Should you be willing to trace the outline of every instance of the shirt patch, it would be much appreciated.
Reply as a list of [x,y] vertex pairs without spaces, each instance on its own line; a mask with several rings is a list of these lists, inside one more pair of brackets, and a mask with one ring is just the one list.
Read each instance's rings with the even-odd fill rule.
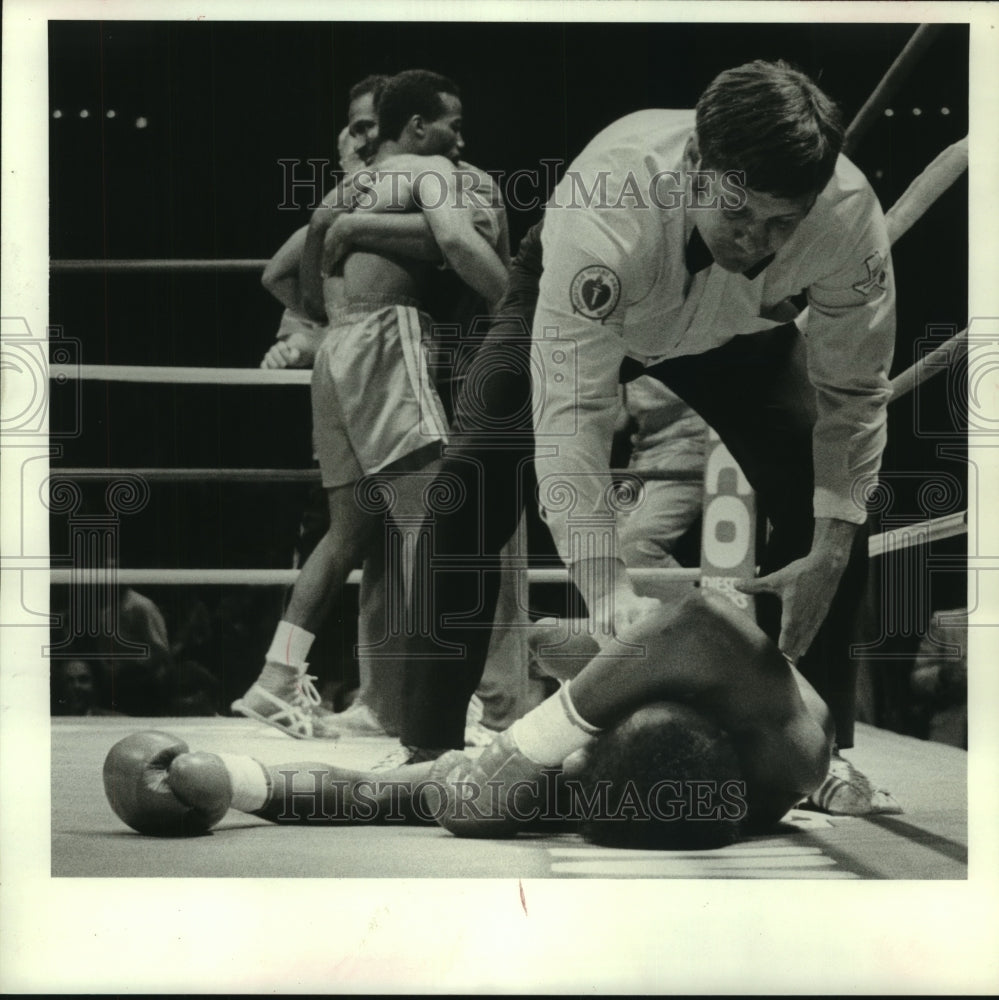
[[867,278],[851,286],[854,290],[866,298],[876,289],[883,291],[887,285],[886,257],[876,251],[867,257],[864,262],[867,270]]
[[573,310],[588,318],[601,321],[611,314],[619,302],[621,291],[621,284],[619,278],[610,268],[600,265],[591,265],[580,270],[573,279],[570,288],[570,298]]

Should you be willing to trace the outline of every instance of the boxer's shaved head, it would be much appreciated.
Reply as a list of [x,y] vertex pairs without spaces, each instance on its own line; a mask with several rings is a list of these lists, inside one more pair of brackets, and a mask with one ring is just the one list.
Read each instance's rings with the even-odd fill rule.
[[832,176],[843,141],[843,126],[837,106],[810,78],[781,61],[773,63],[759,60],[721,72],[708,86],[696,104],[696,131],[702,169],[743,172],[745,188],[783,198],[794,198],[819,193]]
[[608,846],[660,849],[720,847],[736,841],[746,809],[739,760],[727,734],[706,717],[685,706],[669,701],[644,706],[601,735],[590,748],[581,783],[593,793],[602,786],[607,791],[599,812],[583,820],[582,832],[587,841]]

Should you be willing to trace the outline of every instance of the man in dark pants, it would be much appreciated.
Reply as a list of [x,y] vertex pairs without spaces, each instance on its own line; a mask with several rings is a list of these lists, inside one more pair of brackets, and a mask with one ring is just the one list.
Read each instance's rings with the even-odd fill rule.
[[[541,506],[560,553],[606,639],[658,605],[636,595],[613,548],[613,513],[607,500],[610,433],[618,379],[653,374],[686,400],[716,429],[750,480],[773,527],[759,580],[742,584],[743,591],[766,595],[761,617],[786,654],[814,684],[833,710],[840,748],[853,743],[853,668],[847,653],[854,608],[866,570],[864,489],[875,480],[885,439],[888,372],[894,341],[894,301],[888,239],[879,205],[862,175],[839,152],[843,136],[835,108],[809,79],[781,64],[754,63],[719,75],[692,112],[642,111],[608,127],[576,159],[548,204],[530,366],[523,355],[523,320],[533,302],[527,272],[538,273],[537,246],[526,238],[512,272],[510,296],[474,364],[484,372],[499,367],[463,412],[476,411],[471,430],[445,468],[472,491],[461,509],[436,518],[431,586],[434,635],[419,653],[439,656],[409,665],[422,690],[411,702],[402,742],[427,751],[458,745],[440,699],[463,701],[479,670],[477,622],[487,620],[491,605],[488,573],[449,573],[447,557],[475,552],[488,559],[495,541],[507,537],[529,476],[515,473],[531,443],[511,440],[521,420],[501,438],[502,413],[532,411]],[[791,300],[803,291],[810,307],[804,338],[788,320],[796,315]],[[447,663],[446,642],[467,646],[465,658]],[[533,404],[523,407],[523,379],[533,370]],[[593,525],[604,521],[611,547],[594,540]],[[490,436],[508,441],[507,451],[486,446]]]
[[[403,691],[402,744],[410,749],[413,762],[431,758],[441,749],[462,748],[466,708],[484,669],[499,586],[499,551],[515,532],[526,504],[535,502],[534,435],[531,413],[531,328],[542,267],[539,223],[525,236],[511,268],[507,291],[486,334],[469,337],[455,363],[455,380],[459,386],[450,437],[437,481],[441,488],[427,490],[427,501],[434,507],[434,497],[456,490],[461,502],[436,505],[424,534],[425,546],[414,569],[413,597],[430,609],[432,618],[409,643]],[[442,622],[441,615],[454,616],[460,623]]]

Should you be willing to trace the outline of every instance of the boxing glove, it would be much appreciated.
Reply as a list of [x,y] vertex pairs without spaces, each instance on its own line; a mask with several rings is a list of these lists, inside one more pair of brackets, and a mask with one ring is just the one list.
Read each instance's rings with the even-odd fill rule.
[[502,732],[475,760],[463,754],[448,755],[449,769],[444,773],[432,771],[423,793],[427,809],[440,825],[456,836],[489,838],[510,837],[537,819],[545,803],[544,766],[532,761],[521,752],[510,732]]
[[157,836],[190,836],[205,833],[221,820],[231,804],[233,791],[228,771],[220,758],[210,753],[189,753],[187,744],[172,735],[156,730],[129,735],[112,747],[104,763],[103,778],[106,796],[114,812],[130,827],[140,833]]

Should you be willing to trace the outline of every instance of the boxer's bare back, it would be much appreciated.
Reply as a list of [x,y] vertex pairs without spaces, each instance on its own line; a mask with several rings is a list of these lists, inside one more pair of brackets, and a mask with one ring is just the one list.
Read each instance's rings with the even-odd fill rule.
[[[328,312],[368,302],[375,296],[381,301],[421,299],[428,280],[438,265],[434,262],[395,255],[384,252],[375,253],[353,248],[338,269],[324,281],[324,298]],[[410,212],[421,211],[414,190],[420,179],[445,162],[442,157],[428,158],[409,154],[391,155],[353,176],[352,181],[355,190],[356,212]],[[433,175],[437,183],[443,183],[442,174],[438,169]]]

